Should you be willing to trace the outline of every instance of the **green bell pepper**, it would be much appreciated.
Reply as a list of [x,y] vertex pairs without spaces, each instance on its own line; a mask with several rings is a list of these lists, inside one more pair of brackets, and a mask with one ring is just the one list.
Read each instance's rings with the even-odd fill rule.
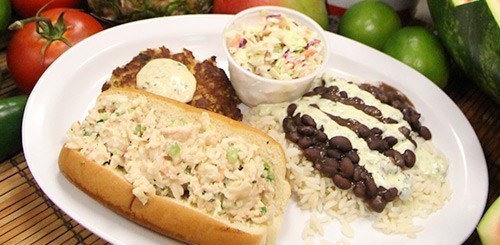
[[2,162],[10,157],[14,154],[20,152],[22,148],[21,129],[24,110],[27,102],[28,96],[26,95],[20,95],[16,96],[0,99],[0,162]]

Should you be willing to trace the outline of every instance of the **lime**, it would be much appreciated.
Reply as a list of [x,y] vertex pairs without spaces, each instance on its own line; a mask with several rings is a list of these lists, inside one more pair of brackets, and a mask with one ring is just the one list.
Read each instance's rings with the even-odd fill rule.
[[448,81],[449,73],[448,61],[443,47],[435,35],[423,27],[419,26],[409,26],[401,29],[392,35],[385,44],[382,50],[385,53],[395,58],[413,68],[425,76],[441,88],[445,87]]
[[371,0],[366,0],[357,3],[348,8],[339,21],[339,34],[380,50],[390,35],[401,28],[401,21],[395,10],[387,4],[379,1]]

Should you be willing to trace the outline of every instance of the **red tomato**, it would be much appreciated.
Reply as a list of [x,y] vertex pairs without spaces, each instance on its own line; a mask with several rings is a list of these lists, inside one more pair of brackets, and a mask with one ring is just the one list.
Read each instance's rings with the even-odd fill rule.
[[45,7],[44,10],[48,10],[54,8],[75,8],[80,4],[81,0],[11,0],[12,5],[15,12],[19,14],[20,16],[25,18],[35,16],[38,11],[45,5],[49,2],[51,3]]
[[[26,93],[30,93],[38,80],[45,70],[62,54],[71,47],[62,40],[65,39],[71,46],[86,38],[98,32],[103,30],[102,25],[90,15],[84,12],[78,10],[65,8],[57,8],[42,12],[39,16],[50,19],[55,29],[64,29],[64,25],[68,29],[59,31],[59,34],[53,34],[45,37],[36,32],[37,22],[29,22],[13,34],[7,49],[7,62],[8,68],[18,88]],[[60,23],[56,23],[59,17],[64,12],[64,24]],[[43,45],[47,45],[45,49]],[[52,41],[48,40],[52,38]]]

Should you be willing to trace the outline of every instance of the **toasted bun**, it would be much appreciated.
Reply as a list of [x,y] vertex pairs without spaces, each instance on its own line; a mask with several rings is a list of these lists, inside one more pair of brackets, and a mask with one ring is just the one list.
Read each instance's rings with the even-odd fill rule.
[[[222,135],[239,135],[250,142],[258,144],[266,153],[271,160],[274,174],[273,187],[275,191],[274,205],[277,211],[271,222],[264,224],[257,224],[248,222],[242,223],[231,222],[227,220],[207,214],[184,201],[165,196],[148,195],[148,200],[144,205],[133,193],[133,185],[125,179],[123,170],[118,170],[99,164],[83,155],[77,150],[69,148],[66,143],[62,148],[59,157],[59,167],[62,173],[77,187],[112,210],[135,222],[167,236],[191,244],[274,244],[281,225],[282,216],[290,195],[290,187],[285,178],[286,168],[286,160],[283,150],[280,145],[267,135],[245,124],[208,111],[211,122]],[[168,111],[169,117],[178,118],[199,118],[204,111],[188,105],[146,92],[138,90],[126,89],[111,89],[104,92],[98,97],[97,102],[104,96],[111,94],[125,95],[131,99],[141,96],[146,96],[148,104],[155,108],[162,107]]]

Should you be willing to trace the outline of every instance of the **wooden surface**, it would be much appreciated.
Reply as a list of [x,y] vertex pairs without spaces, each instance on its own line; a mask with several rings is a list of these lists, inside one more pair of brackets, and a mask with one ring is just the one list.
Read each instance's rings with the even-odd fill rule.
[[[0,244],[23,243],[32,243],[43,244],[47,243],[60,244],[105,244],[106,242],[90,232],[73,220],[55,205],[51,201],[38,186],[31,174],[22,152],[18,154],[0,164]],[[487,203],[487,208],[500,194],[500,106],[483,93],[462,74],[453,68],[449,84],[445,91],[462,111],[472,125],[481,143],[488,166],[489,180],[489,191]],[[8,37],[3,34],[0,38],[0,71],[3,75],[0,85],[0,98],[11,96],[19,94],[7,68],[5,45]],[[480,244],[477,232],[473,232],[465,244]]]

